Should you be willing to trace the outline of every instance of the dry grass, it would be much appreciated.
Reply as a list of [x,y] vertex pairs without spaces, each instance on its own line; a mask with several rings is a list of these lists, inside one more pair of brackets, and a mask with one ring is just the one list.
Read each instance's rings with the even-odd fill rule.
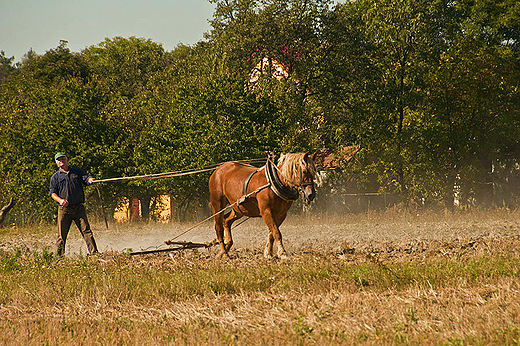
[[[256,221],[236,231],[237,247],[230,261],[218,261],[212,250],[129,257],[118,251],[106,251],[101,259],[87,258],[72,252],[60,263],[44,248],[52,238],[52,229],[43,229],[43,239],[38,243],[36,233],[22,230],[2,230],[0,238],[0,314],[0,345],[264,345],[520,345],[520,214],[503,210],[484,213],[467,213],[454,215],[394,212],[339,218],[292,218],[281,228],[292,253],[287,261],[266,261],[261,254],[265,231]],[[149,235],[150,230],[132,229],[137,238]],[[124,236],[124,228],[110,232],[111,237]],[[97,231],[98,239],[109,239],[108,231]],[[158,239],[166,240],[175,232],[168,229]],[[314,232],[301,232],[304,227]]]

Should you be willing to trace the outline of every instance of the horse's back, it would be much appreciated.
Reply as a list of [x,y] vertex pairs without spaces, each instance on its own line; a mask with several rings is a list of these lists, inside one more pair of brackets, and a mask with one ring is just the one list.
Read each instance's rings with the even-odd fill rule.
[[250,165],[234,162],[226,162],[218,167],[211,176],[209,182],[210,194],[218,193],[222,195],[229,189],[241,191],[244,182],[251,173],[257,169],[256,167]]

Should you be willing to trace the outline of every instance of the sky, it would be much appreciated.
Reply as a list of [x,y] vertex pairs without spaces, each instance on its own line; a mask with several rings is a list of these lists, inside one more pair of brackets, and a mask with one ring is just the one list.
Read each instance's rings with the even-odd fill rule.
[[205,0],[40,0],[0,0],[0,51],[4,51],[6,57],[15,57],[14,62],[19,62],[25,53],[31,49],[38,54],[43,54],[48,50],[56,48],[62,39],[68,41],[68,48],[74,52],[79,52],[87,47],[101,43],[107,38],[136,36],[151,40],[162,45],[166,51],[171,51],[180,43],[191,45],[203,39],[203,33],[210,30],[208,20],[212,18],[215,5]]

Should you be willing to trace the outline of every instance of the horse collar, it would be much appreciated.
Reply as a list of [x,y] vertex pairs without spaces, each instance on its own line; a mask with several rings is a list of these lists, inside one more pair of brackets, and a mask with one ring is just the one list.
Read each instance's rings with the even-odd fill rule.
[[276,195],[281,198],[287,201],[294,201],[298,199],[299,195],[298,191],[296,191],[289,189],[284,185],[282,183],[276,171],[276,167],[271,160],[268,159],[266,164],[265,169],[266,176],[271,188]]

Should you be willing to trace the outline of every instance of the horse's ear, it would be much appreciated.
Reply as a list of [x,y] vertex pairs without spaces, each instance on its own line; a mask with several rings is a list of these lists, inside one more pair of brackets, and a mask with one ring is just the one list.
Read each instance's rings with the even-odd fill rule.
[[278,162],[278,157],[275,153],[271,152],[268,152],[268,158],[271,159],[272,162],[276,165]]

